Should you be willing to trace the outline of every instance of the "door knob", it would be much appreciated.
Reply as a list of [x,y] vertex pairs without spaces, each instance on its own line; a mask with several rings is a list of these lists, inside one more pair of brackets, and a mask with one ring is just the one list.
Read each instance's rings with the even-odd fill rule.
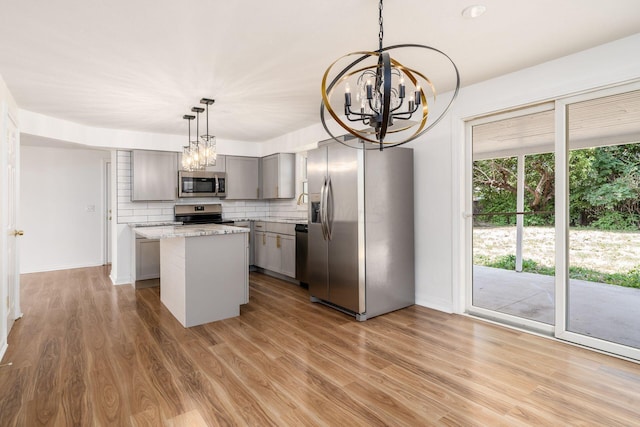
[[15,230],[14,232],[14,236],[20,236],[24,235],[24,231],[22,230]]

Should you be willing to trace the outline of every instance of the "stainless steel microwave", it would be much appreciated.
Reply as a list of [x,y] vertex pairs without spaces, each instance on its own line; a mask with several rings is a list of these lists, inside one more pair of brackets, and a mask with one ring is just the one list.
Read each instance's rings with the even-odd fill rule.
[[178,176],[179,181],[178,184],[180,198],[195,197],[222,197],[226,196],[226,174],[219,172],[197,171],[179,171]]

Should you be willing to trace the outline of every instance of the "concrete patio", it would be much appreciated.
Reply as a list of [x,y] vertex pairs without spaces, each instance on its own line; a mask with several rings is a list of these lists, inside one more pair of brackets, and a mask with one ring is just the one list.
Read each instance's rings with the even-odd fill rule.
[[[640,289],[624,287],[571,279],[570,283],[569,296],[568,329],[573,332],[633,347],[640,348]],[[554,325],[555,295],[555,278],[551,276],[512,271],[482,266],[473,266],[473,300],[474,306],[488,309]]]

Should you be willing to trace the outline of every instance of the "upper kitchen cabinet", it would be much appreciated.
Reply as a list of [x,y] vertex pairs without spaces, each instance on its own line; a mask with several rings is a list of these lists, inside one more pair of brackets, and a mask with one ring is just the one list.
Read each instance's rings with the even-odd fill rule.
[[[203,170],[210,172],[226,172],[226,155],[217,155],[216,161],[216,165],[212,166],[208,166]],[[182,169],[182,153],[178,153],[177,163],[179,169]]]
[[213,166],[207,166],[204,171],[215,172],[226,172],[226,156],[224,155],[217,155],[216,158],[216,164]]
[[262,177],[261,186],[263,199],[290,199],[295,197],[295,154],[289,153],[278,153],[262,158]]
[[226,156],[226,174],[227,178],[226,195],[226,200],[237,199],[242,199],[246,200],[253,199],[258,199],[259,195],[260,180],[259,169],[259,158],[254,157],[232,156]]
[[146,150],[133,150],[131,153],[131,178],[132,186],[131,201],[172,201],[176,199],[177,193],[177,153],[173,152],[154,151]]

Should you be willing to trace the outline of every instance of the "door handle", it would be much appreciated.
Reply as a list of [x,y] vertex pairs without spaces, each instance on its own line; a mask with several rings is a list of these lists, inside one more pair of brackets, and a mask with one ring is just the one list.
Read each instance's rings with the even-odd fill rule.
[[320,213],[319,211],[321,228],[324,240],[327,240],[326,230],[325,217],[325,204],[326,182],[326,177],[321,188],[320,195]]
[[14,230],[14,236],[20,236],[24,235],[24,231],[22,230]]
[[332,191],[332,188],[331,177],[328,177],[327,183],[326,185],[327,189],[325,193],[326,200],[325,205],[325,219],[326,223],[327,235],[328,240],[331,240],[331,235],[332,233],[331,228],[331,224],[329,212],[329,196]]

